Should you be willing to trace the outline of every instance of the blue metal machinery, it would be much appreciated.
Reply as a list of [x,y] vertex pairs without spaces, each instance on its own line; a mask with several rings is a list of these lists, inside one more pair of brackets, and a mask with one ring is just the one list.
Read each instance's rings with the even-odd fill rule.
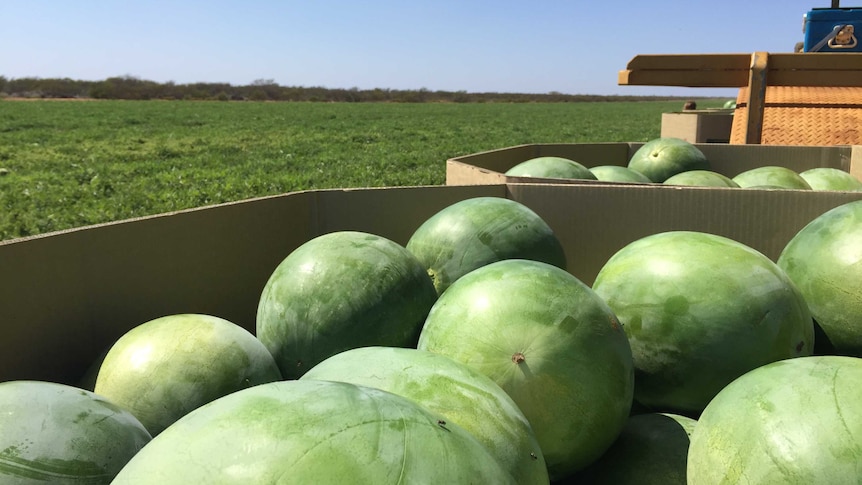
[[862,7],[850,7],[840,8],[838,0],[832,0],[830,8],[814,8],[803,16],[803,31],[804,39],[802,46],[802,52],[862,52],[862,44],[858,40],[858,36],[862,34]]

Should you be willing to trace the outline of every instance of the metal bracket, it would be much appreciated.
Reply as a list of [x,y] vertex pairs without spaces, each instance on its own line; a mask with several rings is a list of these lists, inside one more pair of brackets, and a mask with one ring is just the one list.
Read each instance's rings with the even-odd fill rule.
[[810,52],[817,52],[827,45],[834,48],[851,48],[856,46],[857,42],[853,31],[854,29],[852,25],[841,24],[834,26],[832,31],[815,45],[811,47]]
[[857,47],[857,39],[854,33],[854,25],[844,25],[835,36],[828,41],[829,47],[835,49],[844,49]]

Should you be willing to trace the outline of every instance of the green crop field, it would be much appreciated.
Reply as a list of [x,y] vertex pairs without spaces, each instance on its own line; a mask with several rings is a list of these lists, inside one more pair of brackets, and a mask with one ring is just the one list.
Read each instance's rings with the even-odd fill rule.
[[[680,101],[550,103],[349,103],[124,101],[1,101],[0,106],[0,240],[97,223],[298,190],[324,188],[444,184],[446,158],[525,143],[645,141],[659,136],[661,112],[680,110]],[[722,100],[699,100],[699,107],[719,107]]]

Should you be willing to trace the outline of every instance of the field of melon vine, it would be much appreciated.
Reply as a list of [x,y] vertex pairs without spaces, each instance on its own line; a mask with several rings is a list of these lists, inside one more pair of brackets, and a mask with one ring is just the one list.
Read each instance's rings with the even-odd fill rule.
[[[97,223],[304,189],[444,184],[446,158],[526,143],[559,143],[644,141],[659,136],[661,113],[681,109],[679,101],[560,103],[466,103],[462,104],[190,102],[176,101],[0,101],[0,239],[9,239]],[[700,101],[701,107],[719,107],[723,100]]]

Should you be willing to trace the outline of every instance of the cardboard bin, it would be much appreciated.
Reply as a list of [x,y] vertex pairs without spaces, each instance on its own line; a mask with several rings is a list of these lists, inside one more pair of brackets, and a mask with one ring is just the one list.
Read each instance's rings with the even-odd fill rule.
[[663,113],[661,120],[661,137],[676,137],[692,143],[729,143],[733,122],[734,109],[708,109],[706,110],[697,110]]
[[[446,185],[459,185],[514,183],[540,183],[596,184],[597,181],[536,178],[506,176],[505,172],[519,163],[538,156],[558,156],[572,159],[588,167],[603,165],[613,165],[626,166],[632,155],[643,143],[630,142],[626,143],[532,144],[525,144],[447,159],[446,170]],[[711,143],[694,143],[710,161],[713,170],[731,178],[746,170],[767,165],[781,165],[798,172],[817,167],[833,167],[849,172],[862,180],[862,146],[815,146],[731,145]]]
[[[797,231],[825,210],[862,198],[862,192],[822,192],[795,190],[720,189],[650,185],[497,184],[307,191],[242,201],[0,242],[0,381],[37,378],[76,385],[101,353],[126,331],[146,321],[173,313],[205,313],[225,318],[254,332],[258,298],[273,269],[296,247],[318,235],[341,230],[366,230],[405,245],[416,228],[434,213],[455,202],[478,196],[504,197],[523,203],[537,212],[554,229],[566,251],[569,271],[589,285],[605,262],[621,247],[643,236],[668,230],[697,230],[723,235],[745,243],[774,259]],[[345,285],[361,285],[362,281],[346,281]]]

